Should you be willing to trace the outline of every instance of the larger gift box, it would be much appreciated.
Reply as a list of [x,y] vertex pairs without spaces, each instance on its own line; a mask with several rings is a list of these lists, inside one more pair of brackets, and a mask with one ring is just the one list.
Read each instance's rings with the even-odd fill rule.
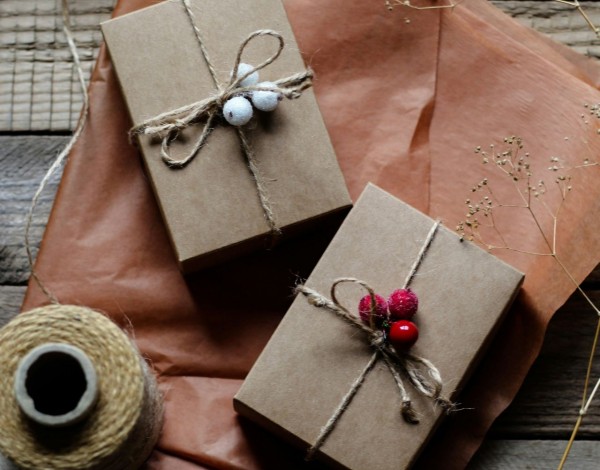
[[[434,231],[429,246],[426,240],[435,221],[371,184],[363,193],[304,285],[330,299],[330,289],[335,279],[349,277],[360,279],[384,296],[401,287],[421,252],[421,261],[409,286],[418,295],[419,306],[415,319],[421,335],[409,353],[430,361],[440,372],[443,384],[442,396],[454,400],[486,348],[519,289],[523,278],[521,273],[442,226]],[[364,333],[328,310],[311,304],[304,295],[299,294],[233,400],[238,412],[284,438],[306,448],[315,444],[319,435],[373,355],[373,349]],[[420,453],[444,414],[444,409],[416,390],[405,376],[400,376],[421,423],[409,424],[401,415],[402,399],[395,381],[384,361],[378,360],[314,456],[341,468],[375,470],[408,468]],[[340,285],[337,291],[337,301],[355,315],[359,300],[366,292],[353,285]],[[469,413],[473,411],[463,410],[454,413]]]
[[[241,44],[253,31],[269,29],[281,34],[285,42],[281,55],[269,65],[259,71],[261,81],[275,81],[306,70],[281,2],[269,0],[189,0],[192,17],[188,16],[183,0],[170,0],[103,23],[102,29],[133,124],[139,124],[158,115],[215,95],[217,91],[201,49],[201,42],[214,68],[217,80],[225,85],[229,80]],[[161,159],[161,142],[146,136],[138,138],[144,162],[177,258],[184,272],[208,266],[269,244],[273,231],[267,220],[257,193],[257,185],[244,158],[237,129],[221,119],[216,119],[205,145],[185,168],[171,169]],[[286,236],[323,223],[327,220],[339,220],[351,204],[347,190],[312,90],[308,88],[298,99],[283,100],[273,112],[259,114],[243,129],[255,156],[255,162],[275,225]],[[253,39],[242,53],[242,62],[257,66],[274,54],[279,44],[272,35]],[[203,119],[178,133],[170,144],[169,153],[174,160],[185,156],[204,129]]]

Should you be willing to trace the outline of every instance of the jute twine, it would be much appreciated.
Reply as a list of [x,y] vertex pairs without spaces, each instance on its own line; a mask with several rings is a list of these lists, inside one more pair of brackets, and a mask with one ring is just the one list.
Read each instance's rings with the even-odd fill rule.
[[[72,26],[68,6],[68,0],[62,0],[61,4],[63,24],[63,29],[75,67],[83,103],[81,115],[76,128],[71,138],[67,144],[58,155],[42,179],[33,197],[26,220],[24,238],[28,262],[31,268],[33,267],[33,255],[29,238],[31,227],[36,206],[43,191],[53,175],[59,170],[61,166],[80,137],[85,127],[89,111],[89,97],[87,91],[83,70],[77,47],[71,30]],[[42,291],[49,299],[53,303],[59,303],[53,294],[44,284],[39,278],[35,271],[31,269],[31,275],[39,286]]]
[[[33,267],[33,255],[29,235],[34,213],[39,198],[53,174],[58,170],[81,135],[88,116],[89,101],[79,55],[72,34],[67,0],[62,0],[63,29],[75,64],[84,104],[78,125],[70,141],[57,157],[41,181],[32,201],[26,221],[24,241],[32,277],[52,304],[20,314],[0,330],[0,436],[0,452],[10,459],[10,463],[27,469],[118,470],[133,470],[139,468],[150,454],[159,436],[162,424],[162,402],[154,375],[130,338],[103,314],[86,307],[60,304],[56,296],[42,281]],[[97,375],[99,392],[97,401],[92,411],[82,422],[63,428],[46,428],[29,420],[20,410],[14,390],[15,373],[22,358],[33,349],[47,343],[59,343],[77,347],[91,360]]]
[[[237,52],[230,79],[226,84],[221,82],[208,52],[189,0],[182,0],[182,5],[193,30],[205,63],[214,83],[216,91],[213,95],[199,101],[157,115],[133,127],[130,131],[130,136],[144,135],[161,140],[161,158],[168,167],[174,169],[182,169],[190,163],[204,146],[214,128],[226,101],[235,96],[248,96],[255,91],[272,91],[288,99],[298,99],[304,90],[312,86],[312,70],[307,70],[273,81],[273,85],[266,87],[260,84],[248,86],[240,86],[241,82],[249,76],[273,63],[280,55],[284,47],[284,38],[278,33],[271,30],[259,30],[252,33],[242,42]],[[236,127],[236,132],[240,141],[240,146],[256,188],[258,198],[273,239],[280,235],[280,229],[277,224],[264,180],[259,170],[255,154],[244,127]],[[238,76],[238,69],[246,46],[255,39],[261,37],[270,37],[277,40],[277,49],[273,54],[260,64],[251,68],[245,73]],[[171,156],[171,143],[176,140],[185,128],[204,122],[202,130],[191,150],[182,158],[176,159]]]
[[[371,310],[374,311],[376,303],[374,289],[364,281],[354,278],[340,278],[333,282],[330,292],[331,299],[308,287],[302,285],[296,286],[296,292],[304,295],[310,304],[331,312],[347,323],[365,333],[374,351],[370,359],[359,375],[354,381],[327,422],[321,429],[317,438],[307,451],[306,460],[312,460],[334,429],[339,420],[379,359],[383,360],[395,381],[401,397],[401,414],[405,421],[411,424],[419,424],[418,417],[402,379],[402,375],[406,376],[415,389],[421,394],[430,398],[447,412],[451,412],[455,405],[442,395],[443,382],[439,371],[432,362],[423,357],[405,352],[397,351],[387,340],[385,333],[371,324],[367,326],[357,314],[352,313],[338,301],[336,293],[338,286],[344,283],[356,283],[367,291],[371,301]],[[427,253],[440,224],[437,220],[429,231],[416,259],[410,269],[402,288],[407,288],[410,284]]]
[[[26,469],[119,470],[139,468],[149,455],[159,435],[162,422],[162,404],[155,380],[130,338],[116,325],[103,315],[89,308],[69,305],[52,305],[35,309],[19,315],[0,330],[0,450],[18,466]],[[99,397],[94,410],[82,423],[64,428],[46,428],[32,424],[21,411],[17,403],[13,389],[15,372],[20,361],[33,348],[48,342],[68,344],[80,348],[94,364],[98,379]]]

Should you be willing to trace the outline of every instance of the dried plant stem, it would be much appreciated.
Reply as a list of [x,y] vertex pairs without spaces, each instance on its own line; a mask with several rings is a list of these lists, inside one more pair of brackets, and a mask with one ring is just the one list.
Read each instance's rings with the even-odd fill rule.
[[452,9],[459,5],[463,1],[461,0],[458,1],[448,0],[448,3],[443,4],[439,5],[421,6],[412,4],[410,0],[386,0],[385,4],[386,4],[387,9],[391,11],[396,6],[407,7],[416,10],[424,10],[447,9]]
[[571,6],[577,9],[577,10],[598,38],[600,38],[600,29],[594,24],[580,4],[579,0],[554,0],[555,2]]
[[[459,223],[457,230],[462,236],[474,241],[490,250],[505,250],[535,256],[550,256],[597,315],[598,321],[587,365],[579,413],[570,437],[557,470],[562,470],[568,457],[577,434],[600,386],[599,378],[589,394],[595,355],[600,338],[600,309],[581,287],[559,256],[558,243],[558,222],[571,188],[571,177],[564,171],[600,165],[598,161],[592,161],[588,158],[584,159],[583,164],[568,167],[563,165],[559,157],[551,157],[549,171],[557,173],[555,180],[557,198],[549,202],[545,198],[548,189],[544,181],[540,180],[536,185],[532,185],[533,171],[529,162],[529,153],[522,154],[523,144],[521,138],[513,136],[503,139],[508,146],[507,150],[497,151],[493,143],[488,151],[477,147],[475,153],[481,155],[483,164],[489,163],[504,176],[511,180],[517,201],[510,204],[501,203],[487,177],[471,189],[472,193],[483,193],[481,200],[466,199],[468,210],[465,220]],[[543,244],[538,252],[529,251],[524,247],[518,248],[511,245],[497,225],[494,216],[496,210],[505,208],[524,209],[543,240]],[[586,106],[592,115],[600,119],[600,105]],[[577,8],[581,11],[581,7],[578,1],[556,0]],[[487,230],[498,239],[497,245],[487,242]],[[582,12],[583,15],[598,35],[599,30],[592,25],[588,17]],[[582,114],[585,124],[589,123]]]
[[562,470],[570,453],[571,448],[583,419],[583,415],[579,414],[578,418],[575,425],[570,438],[564,452],[558,467],[557,468],[558,470]]
[[[592,347],[590,352],[582,397],[582,406],[568,442],[560,461],[557,470],[562,470],[570,453],[574,441],[578,433],[580,427],[591,403],[600,385],[600,378],[596,383],[589,397],[587,397],[587,392],[589,387],[592,370],[593,362],[600,334],[600,316],[599,316]],[[598,314],[598,309],[584,293],[584,296],[588,302]],[[583,293],[583,291],[578,287],[579,291]]]
[[600,310],[583,290],[567,269],[560,259],[559,259],[554,252],[553,256],[556,261],[565,273],[571,282],[576,286],[577,290],[581,293],[584,298],[593,309],[600,318]]
[[533,253],[508,247],[501,247],[487,246],[491,249],[503,248],[512,251],[540,256],[550,256],[553,258],[586,301],[592,308],[598,316],[598,320],[592,346],[590,351],[584,383],[581,402],[581,407],[575,424],[568,442],[563,454],[557,470],[562,470],[570,453],[574,441],[578,433],[580,427],[597,392],[600,387],[600,380],[599,378],[588,397],[588,391],[590,386],[593,364],[598,343],[600,336],[600,310],[577,282],[557,255],[555,250],[556,244],[556,224],[554,225],[553,248],[553,252],[548,254],[540,253]]

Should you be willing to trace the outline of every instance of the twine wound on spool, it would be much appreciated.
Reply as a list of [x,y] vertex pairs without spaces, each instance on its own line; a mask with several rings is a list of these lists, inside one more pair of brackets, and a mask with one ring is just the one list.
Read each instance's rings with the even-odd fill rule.
[[82,421],[91,413],[98,399],[98,381],[95,367],[87,355],[80,349],[72,345],[60,343],[45,343],[30,350],[21,360],[16,368],[14,391],[17,403],[26,416],[42,426],[55,427],[66,427]]
[[[116,325],[100,313],[88,308],[69,305],[52,305],[35,309],[19,315],[0,330],[0,376],[4,378],[0,386],[0,451],[19,467],[29,469],[50,468],[60,470],[131,470],[139,468],[149,455],[159,435],[162,422],[162,403],[154,377],[129,337]],[[23,408],[23,404],[30,401],[34,408],[34,420]],[[70,375],[60,374],[59,370],[65,366]],[[90,366],[94,369],[95,381],[90,374]]]
[[[193,29],[202,54],[217,91],[214,95],[194,103],[155,116],[130,129],[130,136],[147,135],[161,140],[161,158],[169,168],[178,169],[186,167],[195,157],[205,144],[213,129],[216,120],[221,112],[226,101],[235,96],[249,95],[253,92],[264,91],[274,92],[288,99],[298,99],[304,90],[312,86],[312,71],[308,70],[274,81],[268,86],[259,84],[246,86],[240,85],[246,78],[269,65],[279,57],[284,47],[284,38],[278,33],[271,30],[259,30],[252,33],[242,42],[238,50],[229,82],[225,84],[221,83],[204,43],[201,32],[197,25],[189,0],[182,0],[183,6]],[[261,207],[272,235],[276,238],[281,232],[277,225],[264,181],[259,171],[254,152],[243,126],[238,126],[236,130],[240,143],[241,149],[254,182]],[[275,53],[258,66],[252,67],[238,76],[238,70],[244,50],[249,43],[256,38],[265,36],[272,37],[278,40],[278,47]],[[200,135],[187,155],[181,159],[172,158],[170,150],[171,143],[177,139],[181,131],[202,121],[205,123]]]
[[[306,460],[312,460],[333,430],[344,412],[349,406],[352,400],[363,384],[367,376],[381,357],[389,370],[398,388],[401,398],[401,412],[405,421],[411,424],[418,424],[418,418],[403,382],[401,374],[407,376],[414,388],[423,395],[431,398],[448,413],[454,409],[454,404],[442,396],[443,383],[439,371],[430,360],[405,352],[399,352],[388,342],[384,332],[364,323],[359,316],[352,313],[339,302],[336,295],[337,287],[343,283],[356,283],[367,290],[371,299],[371,306],[375,305],[375,291],[365,282],[355,278],[340,278],[333,282],[330,292],[331,300],[315,290],[302,285],[297,286],[295,291],[304,295],[309,303],[317,307],[330,311],[349,324],[365,333],[374,352],[369,361],[352,384],[327,422],[321,429],[317,438],[307,451]],[[403,288],[407,288],[414,277],[428,250],[441,222],[437,220],[430,230],[404,283]]]

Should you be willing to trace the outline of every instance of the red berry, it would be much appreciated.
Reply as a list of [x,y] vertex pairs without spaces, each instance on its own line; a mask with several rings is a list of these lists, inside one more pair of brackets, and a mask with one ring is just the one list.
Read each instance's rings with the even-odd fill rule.
[[[373,313],[374,316],[373,321],[375,325],[380,326],[383,322],[388,317],[387,304],[386,300],[382,296],[375,294],[375,307]],[[371,295],[367,295],[360,299],[358,309],[361,319],[368,324],[370,323],[371,309]]]
[[388,303],[390,317],[395,320],[406,319],[410,319],[416,312],[418,308],[418,299],[415,293],[410,289],[397,289],[389,296]]
[[400,320],[393,323],[392,324],[389,331],[389,341],[396,350],[401,351],[407,350],[414,345],[418,338],[419,334],[418,328],[413,322],[406,320]]

